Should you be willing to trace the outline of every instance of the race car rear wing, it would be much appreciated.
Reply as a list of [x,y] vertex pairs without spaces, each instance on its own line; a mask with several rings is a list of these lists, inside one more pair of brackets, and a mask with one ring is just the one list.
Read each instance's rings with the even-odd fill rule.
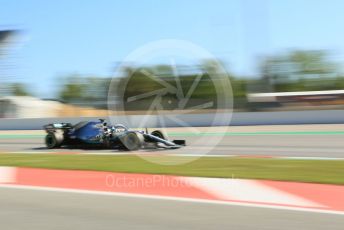
[[70,123],[55,123],[51,124],[48,124],[43,126],[44,130],[49,133],[51,132],[55,132],[57,130],[67,130],[73,128],[73,125]]

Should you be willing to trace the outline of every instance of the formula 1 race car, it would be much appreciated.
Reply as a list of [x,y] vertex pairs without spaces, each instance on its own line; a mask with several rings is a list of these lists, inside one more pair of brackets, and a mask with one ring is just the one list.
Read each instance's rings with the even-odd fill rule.
[[170,141],[165,133],[160,130],[156,130],[150,133],[147,131],[141,131],[131,130],[121,124],[117,124],[113,126],[107,124],[105,120],[99,118],[99,121],[90,121],[80,122],[75,125],[68,123],[58,123],[45,125],[44,128],[47,133],[45,140],[46,147],[50,149],[62,147],[62,146],[80,148],[85,148],[90,147],[95,148],[118,149],[122,149],[131,151],[140,149],[141,148],[149,148],[153,147],[155,148],[176,149],[185,146],[185,140],[176,140]]

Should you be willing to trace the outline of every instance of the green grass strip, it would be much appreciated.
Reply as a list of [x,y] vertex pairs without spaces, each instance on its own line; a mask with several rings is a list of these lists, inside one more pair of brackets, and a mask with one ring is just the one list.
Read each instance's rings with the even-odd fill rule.
[[[300,160],[244,158],[222,157],[211,157],[201,158],[186,164],[170,166],[151,163],[136,156],[83,155],[36,154],[35,154],[0,154],[0,166],[12,166],[55,169],[84,170],[90,170],[116,172],[158,174],[205,177],[230,178],[264,179],[286,181],[309,182],[315,183],[338,184],[344,185],[344,160]],[[155,162],[158,160],[167,162],[172,161],[176,161],[182,157],[170,156],[150,156]]]
[[40,134],[0,134],[0,139],[24,139],[39,138],[43,138],[45,137],[45,133],[44,135]]

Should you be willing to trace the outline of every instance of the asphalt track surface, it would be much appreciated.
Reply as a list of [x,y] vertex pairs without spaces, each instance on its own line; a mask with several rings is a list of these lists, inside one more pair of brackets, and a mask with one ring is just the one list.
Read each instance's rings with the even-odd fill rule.
[[[171,153],[192,155],[197,154],[202,150],[206,151],[208,155],[231,155],[278,156],[305,157],[321,157],[344,158],[344,132],[336,130],[334,131],[318,131],[296,132],[284,131],[280,132],[235,132],[228,135],[221,136],[222,140],[216,145],[209,144],[208,140],[212,138],[219,138],[219,135],[206,137],[201,143],[193,144],[181,150],[175,151],[176,150],[160,151],[149,150],[138,152],[142,154],[153,152],[158,153]],[[120,154],[124,152],[113,150],[75,149],[65,148],[53,150],[49,150],[44,147],[44,134],[42,131],[39,136],[30,135],[26,136],[20,135],[17,138],[15,135],[10,138],[6,138],[0,136],[0,152],[17,152],[40,153],[66,152],[75,153],[80,153]],[[181,131],[178,135],[170,137],[176,139],[186,139],[187,144],[194,143],[201,137],[197,136],[184,134]],[[250,130],[255,130],[252,126]]]
[[[344,215],[256,207],[216,204],[132,197],[110,196],[90,194],[33,190],[0,187],[0,230],[24,229],[28,230],[47,229],[80,229],[85,230],[92,229],[147,229],[152,230],[159,229],[236,229],[240,230],[257,229],[304,230],[343,229],[344,223]],[[344,126],[336,126],[324,128],[320,127],[304,128],[298,130],[303,132],[297,132],[289,126],[281,131],[268,129],[257,131],[258,127],[246,127],[224,136],[221,142],[215,146],[211,146],[205,141],[198,145],[185,148],[183,154],[197,154],[199,149],[210,149],[208,154],[225,155],[257,155],[311,157],[327,157],[344,158]],[[55,152],[117,154],[122,152],[111,150],[84,150],[63,148],[55,150],[47,150],[44,146],[42,133],[35,135],[31,133],[27,135],[17,131],[6,133],[0,133],[0,152],[51,153]],[[198,140],[199,136],[179,134],[171,138],[181,139],[185,138],[188,143]],[[158,153],[173,153],[176,151],[158,151]],[[150,153],[150,149],[141,153]]]
[[215,229],[226,229],[249,230],[271,229],[288,230],[303,229],[322,230],[343,229],[344,223],[343,215],[272,209],[268,208],[249,207],[215,204],[165,200],[130,197],[110,196],[48,191],[26,190],[11,188],[0,188],[0,230],[26,229],[31,230],[43,229],[47,230],[54,229],[92,230],[97,229],[136,229],[145,230],[186,229],[190,230]]

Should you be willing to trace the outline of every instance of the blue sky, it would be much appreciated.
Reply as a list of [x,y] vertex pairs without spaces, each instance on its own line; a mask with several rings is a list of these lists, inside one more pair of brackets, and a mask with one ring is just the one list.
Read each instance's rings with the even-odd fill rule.
[[329,0],[325,1],[315,0],[205,0],[201,1],[191,0],[135,0],[100,0],[96,1],[86,0],[61,0],[57,1],[35,0],[20,1],[0,0],[0,28],[14,28],[24,30],[21,47],[13,51],[16,64],[15,70],[11,70],[15,76],[14,80],[28,83],[37,95],[43,97],[53,96],[58,77],[72,73],[106,76],[111,76],[115,65],[123,60],[131,51],[150,42],[161,39],[181,39],[190,41],[204,48],[226,63],[231,72],[238,75],[253,76],[257,73],[257,61],[261,57],[291,49],[330,49],[335,60],[344,62],[344,31],[342,27],[344,20],[344,0]]

